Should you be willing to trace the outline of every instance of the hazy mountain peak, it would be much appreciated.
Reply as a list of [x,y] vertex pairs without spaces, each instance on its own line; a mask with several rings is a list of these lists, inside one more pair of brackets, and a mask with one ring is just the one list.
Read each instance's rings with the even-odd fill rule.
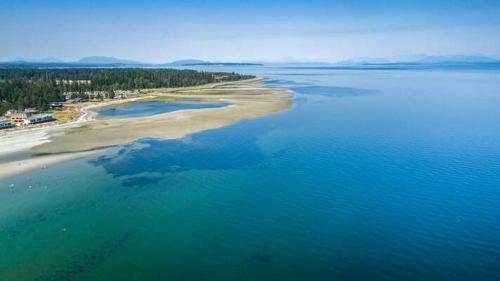
[[89,64],[140,64],[140,62],[112,57],[102,56],[89,56],[91,57],[87,57],[81,58],[78,62],[78,63]]

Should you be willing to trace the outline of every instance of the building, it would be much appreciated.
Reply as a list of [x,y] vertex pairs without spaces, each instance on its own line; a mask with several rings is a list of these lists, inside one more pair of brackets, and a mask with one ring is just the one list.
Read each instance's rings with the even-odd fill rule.
[[9,111],[7,115],[5,116],[9,117],[12,122],[14,122],[18,123],[22,122],[26,119],[28,118],[28,114],[24,113],[26,112]]
[[114,97],[116,99],[124,99],[133,97],[137,96],[139,92],[138,91],[124,90],[115,90],[114,93],[115,94]]
[[62,109],[64,107],[64,103],[62,102],[54,102],[50,103],[50,108],[53,109]]
[[99,98],[107,99],[110,97],[109,92],[105,91],[86,91],[82,93],[76,92],[64,92],[63,95],[64,95],[66,100],[73,100],[78,97],[84,97],[87,99],[101,99]]
[[38,115],[34,115],[24,120],[24,125],[28,125],[46,122],[53,121],[55,120],[51,114],[40,114]]
[[99,98],[105,99],[109,98],[109,93],[105,91],[91,91],[93,92],[88,91],[84,93],[89,99],[101,99]]
[[8,120],[0,120],[0,129],[4,129],[9,128],[16,126],[12,121]]
[[29,116],[35,114],[37,114],[39,111],[35,108],[26,108],[24,111],[24,113],[28,115]]
[[71,99],[66,101],[66,104],[77,104],[79,103],[86,102],[86,100],[81,98],[74,98],[76,99]]
[[7,117],[13,122],[20,123],[27,119],[29,117],[40,112],[35,108],[27,108],[23,111],[19,111],[11,109],[10,111],[9,109],[5,115]]
[[73,98],[78,96],[79,93],[77,92],[64,92],[63,94],[66,100],[69,100]]

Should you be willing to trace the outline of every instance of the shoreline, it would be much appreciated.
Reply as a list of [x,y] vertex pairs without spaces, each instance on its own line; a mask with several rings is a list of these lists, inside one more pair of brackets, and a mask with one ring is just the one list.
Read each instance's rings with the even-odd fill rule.
[[[8,128],[0,131],[0,142],[3,137],[7,137],[16,133],[36,131],[38,129],[56,128],[56,129],[65,125],[72,125],[87,121],[90,121],[98,115],[91,109],[95,109],[103,107],[112,106],[119,104],[133,102],[142,99],[150,98],[156,96],[153,94],[143,94],[145,95],[122,99],[114,99],[98,102],[92,102],[89,104],[83,104],[77,108],[80,114],[76,120],[71,120],[66,122],[60,123],[56,121],[38,124],[27,128]],[[150,92],[154,92],[158,91],[167,93],[179,91],[190,91],[213,88],[218,86],[231,85],[237,85],[243,83],[253,83],[262,81],[266,79],[265,77],[254,77],[256,78],[234,81],[218,82],[195,86],[172,88],[163,88],[141,89]],[[1,153],[1,146],[0,151]]]
[[[181,138],[187,135],[207,130],[220,128],[234,123],[242,119],[261,117],[280,111],[288,109],[292,104],[291,93],[283,89],[275,88],[268,88],[260,83],[264,78],[259,77],[247,80],[218,83],[192,87],[148,90],[147,94],[129,99],[115,100],[88,105],[79,109],[82,113],[78,119],[66,123],[14,131],[0,137],[0,180],[68,160],[85,157],[105,151],[104,147],[120,145],[132,142],[142,138],[173,139]],[[111,118],[101,119],[96,112],[97,108],[113,106],[145,99],[194,99],[200,99],[204,102],[214,103],[219,102],[226,102],[231,105],[218,108],[188,109],[141,117],[131,118]],[[24,159],[17,159],[11,156],[22,153],[29,156]]]

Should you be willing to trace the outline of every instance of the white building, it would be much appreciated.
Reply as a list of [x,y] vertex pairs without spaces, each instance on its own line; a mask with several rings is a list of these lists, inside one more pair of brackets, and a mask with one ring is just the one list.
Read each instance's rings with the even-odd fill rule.
[[55,120],[51,114],[41,114],[37,115],[34,115],[24,120],[24,124],[27,125],[35,124],[45,122],[51,121]]

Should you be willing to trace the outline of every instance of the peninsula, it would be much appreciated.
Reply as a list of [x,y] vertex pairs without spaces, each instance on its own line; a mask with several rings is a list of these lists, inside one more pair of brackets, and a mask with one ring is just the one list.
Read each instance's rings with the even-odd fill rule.
[[[216,82],[197,86],[177,88],[162,88],[150,89],[132,97],[113,100],[109,99],[86,104],[79,107],[80,116],[76,119],[66,123],[0,133],[0,179],[63,161],[87,156],[101,152],[106,148],[131,142],[144,138],[174,139],[205,130],[218,128],[232,124],[242,119],[260,117],[289,108],[291,104],[291,93],[284,89],[264,87],[261,77],[238,81]],[[185,101],[208,104],[227,104],[222,107],[181,110],[146,116],[129,118],[123,117],[109,118],[98,115],[99,110],[123,106],[133,103],[166,102],[187,102]]]

